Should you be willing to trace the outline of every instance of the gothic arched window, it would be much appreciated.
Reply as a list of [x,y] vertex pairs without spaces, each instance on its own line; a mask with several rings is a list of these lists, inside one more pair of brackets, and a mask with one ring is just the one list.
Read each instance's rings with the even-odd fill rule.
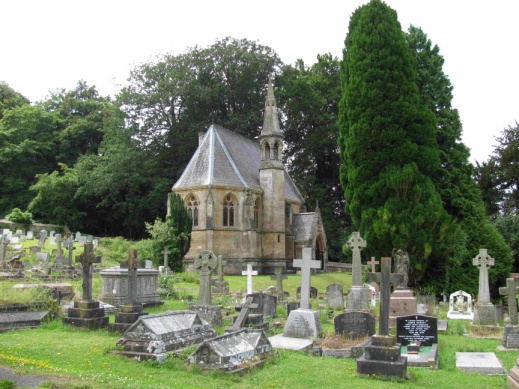
[[269,160],[270,158],[270,147],[268,143],[266,143],[265,148],[265,160]]
[[278,160],[279,156],[279,145],[277,142],[274,147],[274,159],[277,160]]
[[225,196],[223,206],[223,226],[234,226],[234,205],[235,207],[233,196],[229,194]]
[[198,201],[194,195],[190,195],[192,196],[188,196],[187,207],[188,213],[192,221],[192,225],[195,227],[198,226]]
[[257,229],[259,226],[259,220],[260,204],[260,200],[261,199],[257,198],[254,204],[254,224],[253,228]]

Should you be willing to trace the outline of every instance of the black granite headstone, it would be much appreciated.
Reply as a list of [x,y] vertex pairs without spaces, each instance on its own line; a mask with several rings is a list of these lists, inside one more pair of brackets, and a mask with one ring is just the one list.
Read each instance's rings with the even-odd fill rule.
[[433,344],[438,343],[438,331],[437,318],[423,315],[411,315],[405,316],[397,317],[397,342],[403,345],[407,345],[412,342],[421,342],[421,346],[430,346]]
[[288,302],[287,305],[287,317],[289,316],[291,311],[300,308],[300,306],[299,302]]
[[368,336],[372,336],[375,332],[375,317],[371,314],[359,311],[351,311],[337,315],[334,319],[335,330],[336,334],[339,334],[349,338],[356,339]]
[[257,312],[262,314],[265,316],[275,317],[276,313],[277,301],[277,297],[261,292],[256,293],[248,294],[247,293],[247,297],[253,297],[252,303],[257,305]]

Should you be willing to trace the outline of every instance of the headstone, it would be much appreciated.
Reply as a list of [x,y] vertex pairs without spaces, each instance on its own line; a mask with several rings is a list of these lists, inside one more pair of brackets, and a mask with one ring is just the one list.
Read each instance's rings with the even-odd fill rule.
[[194,265],[195,269],[199,270],[200,276],[199,296],[198,305],[211,305],[211,275],[214,270],[217,266],[217,257],[213,252],[209,251],[203,251],[195,258]]
[[353,232],[352,237],[348,240],[347,244],[352,252],[352,285],[348,292],[346,306],[347,310],[356,311],[369,311],[369,291],[364,287],[362,277],[361,250],[367,246],[366,241],[361,237],[359,232]]
[[69,308],[68,313],[68,317],[62,319],[64,324],[70,324],[82,328],[94,329],[108,326],[109,318],[105,314],[104,308],[100,307],[99,302],[92,299],[92,275],[93,271],[92,267],[94,263],[100,263],[103,257],[95,255],[92,243],[86,243],[84,249],[84,253],[76,257],[76,262],[82,263],[83,274],[82,291],[82,301],[74,301],[74,308]]
[[271,276],[271,280],[276,280],[277,300],[279,302],[284,301],[283,280],[289,278],[285,275],[283,275],[283,267],[281,266],[276,266],[274,269],[275,275]]
[[299,302],[293,301],[291,302],[287,302],[287,317],[289,316],[291,311],[300,308],[300,306]]
[[204,341],[198,348],[189,358],[189,363],[194,364],[204,369],[218,369],[227,372],[233,372],[242,371],[251,367],[261,362],[272,351],[272,347],[265,334],[261,331],[246,329],[241,330]]
[[246,275],[247,277],[247,294],[249,294],[253,293],[252,278],[252,276],[258,275],[258,272],[252,270],[252,264],[248,263],[250,264],[247,264],[247,269],[246,271],[242,271],[242,275]]
[[310,289],[311,269],[317,269],[321,268],[321,262],[313,259],[313,248],[303,248],[303,259],[294,259],[293,263],[293,267],[301,268],[301,296],[300,309],[310,309]]
[[486,249],[480,249],[480,254],[473,259],[473,265],[479,267],[479,281],[478,300],[474,307],[474,319],[472,324],[476,326],[490,326],[494,327],[497,326],[496,315],[496,311],[494,306],[490,300],[488,269],[490,266],[494,266],[495,260],[489,256]]
[[50,237],[50,245],[55,246],[56,246],[57,242],[56,243],[56,239],[54,235],[53,235],[51,236]]
[[507,286],[499,288],[499,294],[504,295],[508,297],[508,301],[509,323],[505,327],[502,341],[505,348],[519,348],[519,332],[517,308],[517,293],[519,293],[519,285],[516,286],[514,278],[507,278],[506,282]]
[[94,249],[98,247],[99,243],[98,239],[93,239],[92,241],[94,248]]
[[212,293],[219,294],[228,294],[229,292],[229,286],[227,282],[224,278],[223,270],[223,266],[225,262],[222,255],[218,255],[218,269],[217,267],[218,278],[215,284],[212,289]]
[[93,240],[93,235],[88,234],[86,238],[88,242],[92,242]]
[[55,261],[57,266],[59,267],[63,267],[68,265],[66,257],[64,256],[64,252],[62,248],[62,244],[63,240],[61,234],[56,234],[55,237],[56,242],[58,246],[57,253],[56,261]]
[[[310,298],[317,298],[318,296],[318,289],[312,286],[310,286]],[[301,296],[301,286],[299,286],[296,291],[297,296],[300,300]]]
[[19,229],[17,229],[15,233],[15,237],[19,237],[17,238],[21,237],[22,234],[23,236],[23,231]]
[[[364,284],[365,288],[369,289],[370,304],[373,308],[374,307],[376,306],[377,298],[377,289],[374,285],[368,284]],[[377,285],[376,282],[375,285]]]
[[214,337],[216,333],[208,322],[201,318],[197,312],[189,311],[166,311],[168,312],[157,314],[140,316],[136,322],[124,333],[124,337],[119,340],[117,344],[122,346],[122,351],[117,350],[112,352],[141,360],[152,359],[162,362],[167,358],[166,352],[170,351],[182,349],[192,344],[201,343],[206,339]]
[[32,240],[34,239],[34,235],[33,231],[29,230],[28,232],[27,230],[27,240]]
[[350,311],[337,315],[334,319],[335,332],[337,335],[341,335],[348,338],[355,339],[363,338],[367,336],[371,336],[375,334],[375,318],[373,315],[366,312],[356,311]]
[[68,266],[72,266],[73,252],[74,249],[75,251],[74,242],[71,236],[70,235],[64,243],[64,247],[68,252],[68,260],[67,264]]
[[473,373],[479,373],[491,375],[494,374],[507,374],[501,363],[493,352],[456,352],[456,368],[465,371]]
[[433,344],[438,343],[438,321],[436,317],[421,315],[411,315],[409,316],[404,316],[397,318],[397,341],[403,345],[407,345],[414,342],[420,342],[422,346],[430,346]]
[[343,288],[341,284],[334,283],[327,286],[327,304],[330,308],[335,309],[343,309],[344,307]]
[[449,309],[447,315],[448,319],[461,320],[472,320],[474,319],[472,298],[471,295],[461,290],[451,293],[449,299]]
[[50,231],[49,236],[49,238],[53,238],[55,234],[55,231]]
[[244,328],[247,323],[247,319],[249,315],[250,310],[253,308],[257,308],[258,304],[253,304],[253,298],[252,296],[248,296],[245,302],[241,307],[240,313],[238,315],[231,328],[227,331],[225,332],[232,332],[237,331],[243,328]]
[[277,297],[261,292],[249,294],[248,293],[247,297],[253,297],[253,303],[257,305],[257,309],[256,307],[257,312],[262,314],[266,317],[276,317]]
[[10,241],[11,244],[18,244],[19,242],[19,237],[13,236]]
[[168,247],[164,247],[164,248],[162,251],[164,262],[164,270],[165,274],[168,274],[169,269],[168,260],[169,251]]
[[200,317],[209,323],[214,326],[218,326],[222,325],[222,306],[218,305],[219,306],[211,305],[193,305],[189,304],[189,310],[196,312],[200,315]]
[[4,265],[3,264],[3,261],[4,263],[6,257],[7,245],[9,242],[6,237],[6,235],[2,233],[1,235],[0,233],[0,264]]
[[75,242],[79,242],[80,236],[81,238],[81,234],[78,230],[78,232],[76,232],[75,237]]
[[50,257],[50,253],[46,252],[37,252],[36,255],[36,259],[40,261],[42,261],[47,264],[48,262],[49,264]]
[[80,236],[78,242],[78,246],[80,247],[84,247],[87,242],[87,237],[85,236]]
[[400,316],[405,316],[417,314],[417,300],[412,290],[408,286],[409,254],[401,249],[393,249],[393,256],[395,260],[395,273],[402,275],[402,279],[399,283],[395,284],[395,289],[390,298],[390,326],[393,327],[396,325],[396,318]]

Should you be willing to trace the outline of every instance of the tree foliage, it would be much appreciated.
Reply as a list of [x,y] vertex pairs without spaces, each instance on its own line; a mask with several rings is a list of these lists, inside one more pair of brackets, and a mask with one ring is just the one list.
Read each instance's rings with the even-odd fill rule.
[[0,121],[3,117],[5,111],[30,103],[29,99],[28,99],[20,93],[11,88],[6,82],[0,80]]

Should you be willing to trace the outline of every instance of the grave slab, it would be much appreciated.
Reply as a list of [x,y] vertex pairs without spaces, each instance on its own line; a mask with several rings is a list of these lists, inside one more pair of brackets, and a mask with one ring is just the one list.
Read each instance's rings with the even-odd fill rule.
[[303,351],[308,350],[312,347],[313,343],[313,339],[292,338],[283,336],[283,334],[281,334],[270,337],[269,340],[273,348],[281,349],[285,349],[299,351]]
[[456,368],[469,372],[487,374],[505,374],[506,372],[501,363],[493,352],[456,352]]

